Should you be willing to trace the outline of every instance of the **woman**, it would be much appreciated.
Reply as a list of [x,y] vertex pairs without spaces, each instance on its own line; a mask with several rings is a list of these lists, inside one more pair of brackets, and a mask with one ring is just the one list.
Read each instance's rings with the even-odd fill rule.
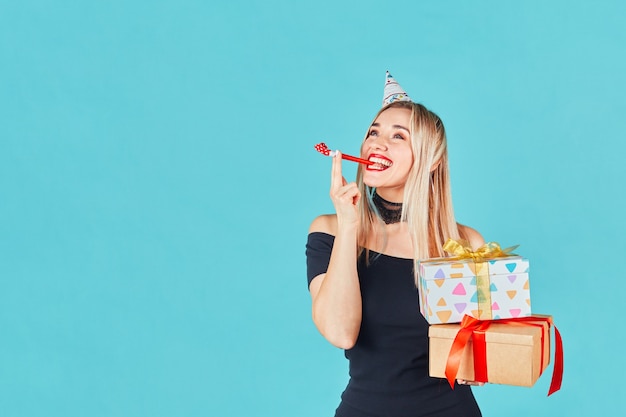
[[[455,222],[450,193],[445,131],[441,119],[421,105],[414,103],[405,95],[399,95],[400,99],[385,105],[376,116],[361,146],[361,157],[376,163],[358,169],[356,182],[347,183],[342,176],[341,154],[333,157],[330,195],[337,214],[318,216],[310,226],[307,248],[307,265],[314,323],[325,338],[334,345],[344,349],[350,364],[350,378],[335,417],[481,416],[470,388],[473,382],[460,380],[453,391],[445,380],[428,377],[428,324],[419,311],[416,277],[416,260],[445,255],[441,248],[447,238],[465,239],[475,248],[485,243],[479,232]],[[397,83],[387,73],[387,85]]]

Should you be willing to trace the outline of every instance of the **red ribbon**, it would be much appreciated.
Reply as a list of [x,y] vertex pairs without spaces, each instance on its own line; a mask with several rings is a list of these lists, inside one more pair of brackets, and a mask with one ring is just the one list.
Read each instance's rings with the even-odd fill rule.
[[[488,382],[487,371],[485,332],[492,323],[510,324],[524,326],[537,326],[543,328],[543,324],[531,323],[539,321],[547,323],[549,333],[550,326],[554,326],[555,334],[555,357],[552,378],[548,394],[549,396],[561,388],[563,369],[563,349],[561,336],[558,330],[554,325],[551,317],[538,317],[534,316],[528,317],[497,320],[481,320],[465,315],[462,320],[461,327],[454,340],[446,364],[445,375],[450,385],[454,390],[454,384],[465,348],[470,339],[473,339],[474,373],[476,382]],[[543,352],[544,332],[542,329],[541,346],[541,374],[543,371],[545,358]]]

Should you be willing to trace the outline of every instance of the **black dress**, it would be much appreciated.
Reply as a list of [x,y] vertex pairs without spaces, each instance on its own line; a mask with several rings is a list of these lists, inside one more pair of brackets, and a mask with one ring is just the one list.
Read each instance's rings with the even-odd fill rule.
[[[370,263],[366,264],[364,255],[358,260],[358,268],[363,310],[360,332],[355,347],[344,352],[349,364],[350,378],[335,416],[342,417],[477,417],[481,414],[469,386],[457,384],[453,391],[445,379],[428,377],[428,324],[419,311],[418,296],[414,281],[412,260],[370,252]],[[326,272],[335,236],[315,231],[309,235],[306,247],[308,280]]]

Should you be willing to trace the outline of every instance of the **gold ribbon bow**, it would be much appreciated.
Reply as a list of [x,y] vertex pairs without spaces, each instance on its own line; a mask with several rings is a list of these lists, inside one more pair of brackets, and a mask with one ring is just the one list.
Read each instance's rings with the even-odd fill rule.
[[471,259],[478,262],[483,262],[486,260],[504,257],[517,256],[511,252],[516,249],[519,245],[516,245],[502,250],[500,246],[497,242],[488,242],[481,246],[475,251],[473,251],[467,241],[461,240],[448,239],[443,247],[444,251],[452,255],[454,259]]
[[454,256],[444,259],[449,260],[471,260],[470,268],[474,273],[476,277],[477,296],[479,320],[492,320],[492,316],[489,271],[488,260],[516,256],[511,252],[519,246],[517,245],[504,249],[503,250],[497,242],[490,242],[486,243],[474,251],[466,241],[460,240],[448,239],[444,245],[442,250]]

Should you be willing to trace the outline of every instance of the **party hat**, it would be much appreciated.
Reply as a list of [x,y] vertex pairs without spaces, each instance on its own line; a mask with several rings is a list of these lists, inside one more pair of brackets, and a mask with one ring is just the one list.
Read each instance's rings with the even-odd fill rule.
[[383,107],[393,102],[398,101],[413,101],[388,71],[386,73],[386,79],[384,89]]

